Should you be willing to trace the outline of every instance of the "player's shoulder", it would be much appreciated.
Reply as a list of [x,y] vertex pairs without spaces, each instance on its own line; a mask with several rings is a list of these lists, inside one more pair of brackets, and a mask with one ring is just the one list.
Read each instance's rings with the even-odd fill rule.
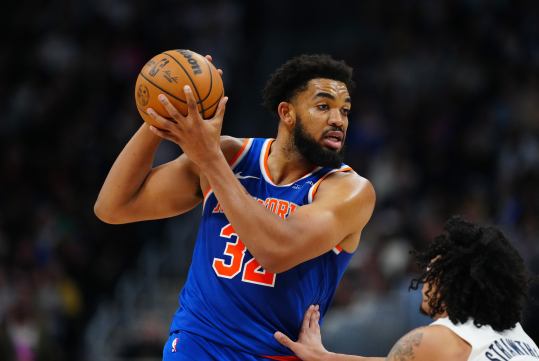
[[341,168],[330,170],[326,176],[325,181],[329,184],[333,183],[341,186],[364,187],[372,187],[371,182],[366,178],[362,176],[357,173],[350,167],[344,164]]
[[425,328],[428,344],[433,348],[437,348],[441,358],[449,360],[467,360],[471,351],[471,345],[449,328],[442,325],[434,324],[426,327]]
[[437,349],[431,344],[436,341],[433,339],[431,330],[427,327],[421,327],[413,330],[404,335],[397,341],[388,354],[387,361],[406,361],[415,360],[417,361],[428,360],[432,361],[437,359]]
[[456,335],[446,327],[435,325],[420,327],[409,332],[398,340],[391,350],[386,361],[407,361],[411,360],[420,361],[427,361],[446,360],[463,361],[467,359],[470,350],[463,346],[455,337]]
[[365,198],[371,199],[374,203],[375,199],[375,190],[371,182],[366,178],[360,175],[347,166],[343,166],[337,171],[330,171],[320,184],[318,192],[320,195],[325,194],[329,195],[338,192],[341,194],[346,194],[350,197],[355,198],[361,198],[364,202]]

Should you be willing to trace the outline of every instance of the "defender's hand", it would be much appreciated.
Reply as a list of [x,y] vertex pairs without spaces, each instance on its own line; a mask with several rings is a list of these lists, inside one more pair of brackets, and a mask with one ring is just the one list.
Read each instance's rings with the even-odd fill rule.
[[278,342],[292,350],[299,358],[305,361],[322,361],[329,353],[324,347],[322,343],[319,322],[320,317],[319,306],[311,305],[305,313],[298,341],[294,342],[286,335],[279,331],[275,332],[274,336]]

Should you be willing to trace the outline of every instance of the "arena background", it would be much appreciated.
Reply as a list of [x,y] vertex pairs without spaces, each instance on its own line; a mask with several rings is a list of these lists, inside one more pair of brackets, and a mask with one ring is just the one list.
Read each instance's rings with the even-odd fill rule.
[[[260,91],[270,72],[290,57],[303,53],[329,53],[355,67],[356,84],[347,143],[347,162],[374,183],[378,197],[375,213],[363,236],[363,240],[343,280],[323,328],[327,348],[366,355],[383,355],[406,330],[429,321],[417,314],[419,293],[406,290],[414,269],[407,251],[424,245],[438,233],[447,217],[458,212],[475,221],[499,223],[537,275],[539,266],[539,1],[499,0],[292,1],[50,0],[5,2],[0,63],[0,102],[3,108],[0,126],[0,360],[158,360],[190,259],[199,210],[175,219],[113,227],[97,221],[91,208],[112,161],[141,122],[135,108],[133,90],[138,70],[152,56],[166,49],[185,48],[213,56],[215,64],[222,68],[229,101],[223,133],[239,137],[273,136],[277,123],[262,109]],[[533,339],[539,340],[539,307],[530,303],[523,325]],[[163,143],[155,162],[160,163],[179,155],[178,147]]]

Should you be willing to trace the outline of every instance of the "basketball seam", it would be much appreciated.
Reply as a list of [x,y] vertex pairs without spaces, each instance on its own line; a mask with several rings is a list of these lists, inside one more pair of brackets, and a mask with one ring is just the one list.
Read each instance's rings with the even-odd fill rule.
[[212,90],[213,84],[213,73],[209,62],[205,57],[204,59],[208,67],[208,69],[210,76],[210,82],[208,94],[204,97],[205,98],[200,101],[205,101],[210,95]]
[[162,53],[172,58],[182,69],[187,76],[191,83],[196,93],[199,100],[196,103],[201,105],[201,109],[202,108],[200,112],[203,113],[205,112],[205,108],[203,103],[202,102],[199,91],[195,84],[195,83],[191,77],[188,72],[180,62],[175,58],[171,55],[166,52]]
[[144,79],[157,88],[165,93],[169,95],[175,99],[185,104],[187,104],[188,103],[184,100],[183,100],[172,94],[166,90],[162,89],[162,88],[147,77],[141,72],[140,74]]
[[217,104],[218,104],[222,97],[223,97],[224,93],[224,89],[223,89],[220,95],[217,100],[218,101],[216,101],[210,105],[208,106],[207,110],[211,109],[213,107]]

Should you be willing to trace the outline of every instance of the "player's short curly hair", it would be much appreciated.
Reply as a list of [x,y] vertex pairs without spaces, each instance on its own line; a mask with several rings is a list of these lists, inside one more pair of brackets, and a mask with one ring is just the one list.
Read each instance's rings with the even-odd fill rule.
[[431,294],[427,291],[431,318],[445,310],[453,323],[465,323],[469,318],[473,318],[475,326],[490,325],[496,332],[512,328],[520,321],[527,297],[530,280],[522,258],[500,230],[493,226],[481,226],[466,221],[455,215],[445,224],[444,233],[434,239],[425,251],[415,253],[419,265],[424,272],[419,279],[412,280],[410,289],[417,289],[420,283],[426,282],[436,290],[436,295]]
[[305,89],[310,80],[318,78],[324,78],[331,79],[343,82],[347,87],[350,92],[354,86],[352,78],[353,69],[343,61],[338,61],[326,54],[305,55],[305,54],[293,58],[289,60],[275,71],[270,77],[265,86],[263,92],[263,105],[272,113],[276,111],[279,103],[283,101],[289,102],[297,93]]

